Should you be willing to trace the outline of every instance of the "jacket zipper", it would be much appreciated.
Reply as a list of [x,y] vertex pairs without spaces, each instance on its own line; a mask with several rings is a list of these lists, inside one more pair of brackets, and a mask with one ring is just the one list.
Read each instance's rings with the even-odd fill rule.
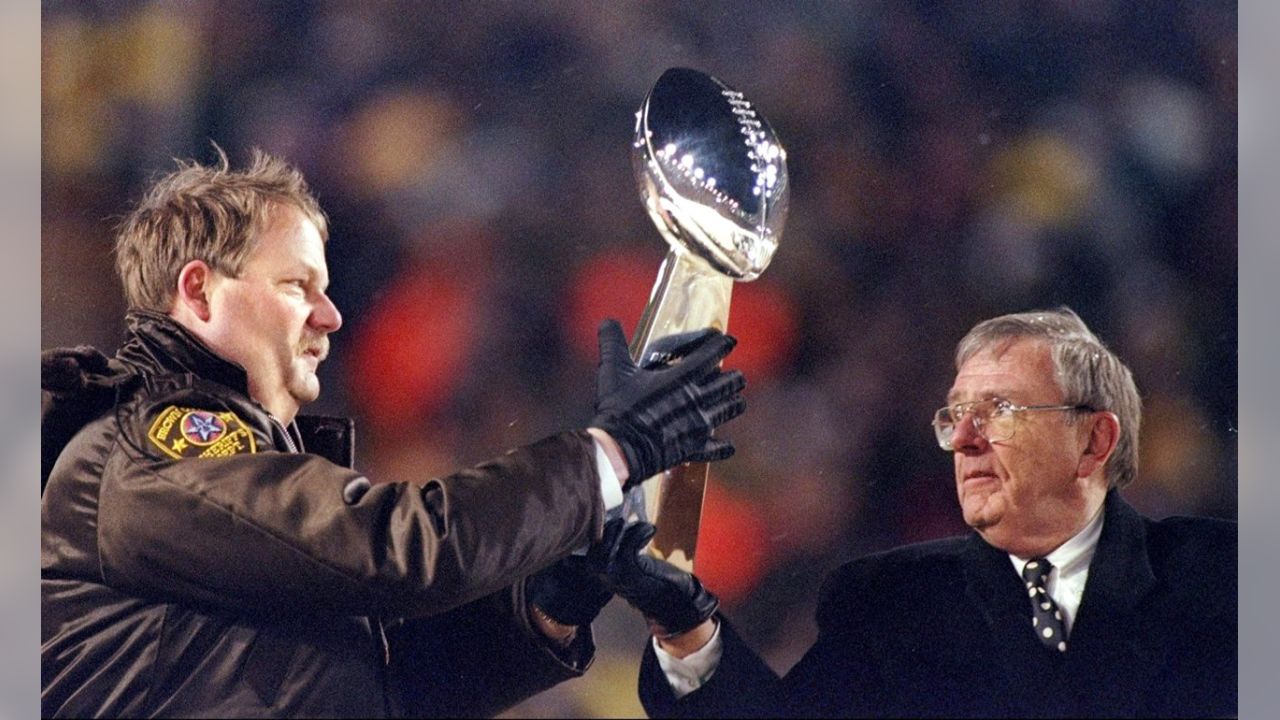
[[287,429],[280,420],[279,420],[273,415],[268,414],[268,415],[273,423],[280,431],[285,440],[285,443],[290,453],[298,453],[299,450],[292,440]]
[[384,664],[389,667],[391,662],[391,657],[389,641],[386,634],[382,617],[379,615],[376,619],[379,632],[384,652]]

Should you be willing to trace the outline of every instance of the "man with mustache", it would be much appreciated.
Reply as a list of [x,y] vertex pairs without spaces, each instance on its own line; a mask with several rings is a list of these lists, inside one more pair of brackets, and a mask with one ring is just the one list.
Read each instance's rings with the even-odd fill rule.
[[818,641],[782,679],[773,673],[717,613],[717,601],[692,575],[639,552],[654,529],[636,522],[621,531],[609,550],[597,549],[592,558],[612,589],[645,614],[654,633],[641,667],[640,692],[647,711],[653,717],[929,717],[1222,717],[1237,713],[1237,525],[1228,521],[1180,516],[1154,521],[1136,513],[1119,493],[1137,474],[1140,399],[1129,369],[1068,309],[1001,316],[977,324],[957,346],[955,382],[932,422],[938,444],[952,455],[959,505],[972,534],[893,549],[849,562],[827,577],[817,609]]
[[127,340],[112,359],[87,346],[42,354],[42,714],[46,716],[488,716],[586,669],[594,651],[589,624],[611,595],[572,552],[602,537],[605,517],[632,485],[682,461],[724,459],[733,446],[710,432],[743,411],[741,374],[716,369],[735,341],[712,330],[678,337],[662,349],[672,360],[637,368],[617,322],[602,323],[595,417],[587,429],[561,433],[446,477],[375,485],[354,469],[351,422],[298,414],[321,391],[316,372],[344,319],[327,295],[326,219],[300,174],[280,160],[255,151],[251,167],[236,173],[220,150],[220,165],[185,164],[156,184],[120,227],[116,261],[130,306]]

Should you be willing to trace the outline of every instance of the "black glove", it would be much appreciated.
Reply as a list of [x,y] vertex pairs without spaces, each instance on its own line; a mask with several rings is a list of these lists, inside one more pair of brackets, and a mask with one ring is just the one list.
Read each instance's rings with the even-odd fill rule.
[[607,554],[616,544],[623,528],[623,518],[605,523],[603,540],[589,549],[586,555],[571,555],[530,577],[526,585],[527,598],[553,620],[563,625],[582,626],[589,625],[613,597],[613,592],[606,586],[601,571],[608,561]]
[[711,437],[713,429],[744,412],[745,406],[741,393],[746,383],[740,371],[721,372],[717,366],[736,344],[736,339],[711,329],[665,338],[655,359],[659,365],[639,367],[632,361],[623,332],[616,320],[604,320],[599,327],[600,364],[598,369],[595,417],[590,424],[607,432],[620,446],[630,473],[624,491],[664,470],[689,461],[709,462],[730,457],[735,450],[729,441]]
[[656,532],[654,525],[640,520],[627,525],[618,538],[616,549],[608,552],[608,562],[604,572],[605,584],[644,615],[659,636],[673,636],[691,630],[712,616],[719,607],[719,599],[703,586],[695,576],[641,551]]

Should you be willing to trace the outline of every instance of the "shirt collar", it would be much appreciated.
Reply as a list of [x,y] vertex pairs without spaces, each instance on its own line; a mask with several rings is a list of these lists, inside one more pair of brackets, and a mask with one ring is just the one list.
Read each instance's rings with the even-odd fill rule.
[[[1059,578],[1087,569],[1096,550],[1103,526],[1104,505],[1100,505],[1091,520],[1077,533],[1045,557],[1057,571]],[[1032,558],[1023,558],[1012,553],[1008,555],[1020,575],[1025,564]]]

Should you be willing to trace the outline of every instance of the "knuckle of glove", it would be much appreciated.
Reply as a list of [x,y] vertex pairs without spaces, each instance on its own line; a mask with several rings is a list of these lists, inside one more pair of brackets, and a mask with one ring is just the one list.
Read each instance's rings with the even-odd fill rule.
[[688,594],[683,596],[684,600],[673,613],[672,623],[664,623],[671,633],[680,633],[690,630],[714,615],[719,606],[719,598],[706,589],[694,578]]
[[646,573],[652,581],[644,608],[637,604],[637,608],[660,623],[669,633],[677,634],[690,630],[713,615],[719,607],[719,600],[714,594],[707,590],[695,576],[667,563],[644,557],[640,564],[647,568]]

